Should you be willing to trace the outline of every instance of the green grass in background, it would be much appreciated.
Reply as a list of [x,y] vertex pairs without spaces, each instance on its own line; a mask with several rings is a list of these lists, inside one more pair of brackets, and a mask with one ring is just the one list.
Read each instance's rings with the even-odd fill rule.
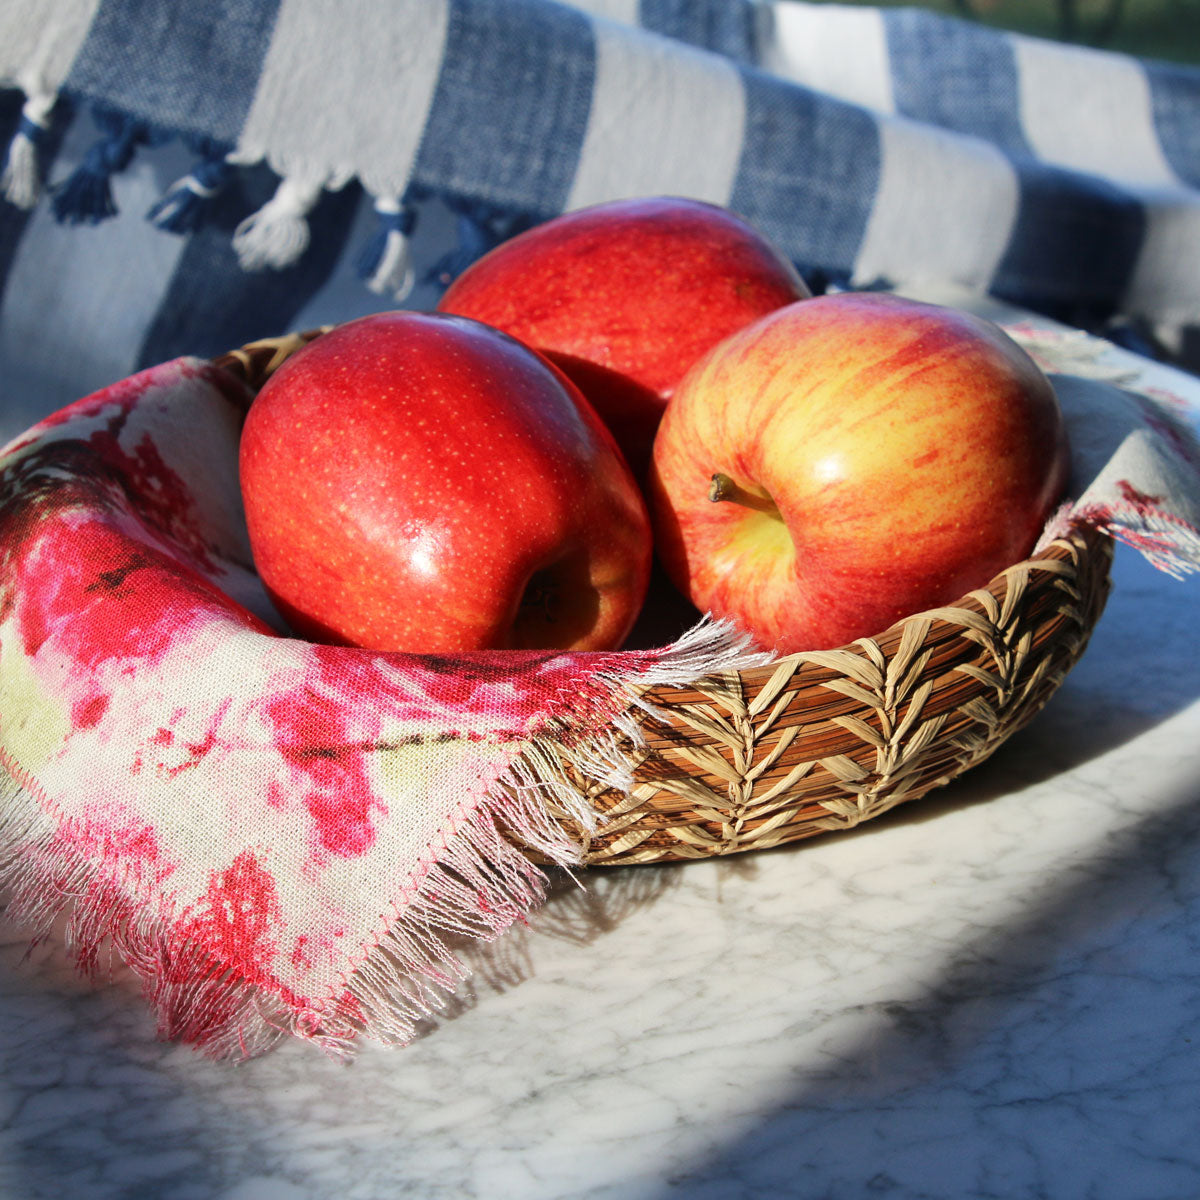
[[[1200,64],[1200,0],[926,0],[922,7],[945,14],[971,19],[990,26],[1068,42],[1090,45],[1146,57]],[[853,0],[873,4],[907,4],[910,0]]]

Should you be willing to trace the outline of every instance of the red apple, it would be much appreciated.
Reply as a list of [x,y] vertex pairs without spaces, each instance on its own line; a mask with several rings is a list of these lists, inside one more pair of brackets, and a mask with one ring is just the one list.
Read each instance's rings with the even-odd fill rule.
[[654,434],[665,406],[685,372],[710,347],[762,315],[810,294],[795,270],[754,228],[730,211],[702,202],[670,196],[613,201],[566,213],[504,242],[469,267],[445,292],[438,309],[472,317],[506,331],[550,358],[575,382],[609,426],[639,478],[647,467]]
[[999,327],[971,315],[888,295],[847,293],[808,300],[779,310],[735,334],[694,367],[676,393],[656,440],[650,484],[659,550],[668,573],[698,607],[736,619],[764,645],[784,652],[828,648],[881,632],[902,616],[955,600],[1028,554],[1066,484],[1068,455],[1064,423],[1051,384],[1037,366]]
[[436,313],[392,312],[360,318],[324,334],[291,357],[265,384],[250,410],[240,444],[240,472],[249,535],[257,569],[277,606],[296,632],[311,639],[384,649],[443,653],[495,648],[613,649],[623,641],[637,616],[647,585],[651,544],[646,506],[610,435],[569,381],[519,342],[474,321]]

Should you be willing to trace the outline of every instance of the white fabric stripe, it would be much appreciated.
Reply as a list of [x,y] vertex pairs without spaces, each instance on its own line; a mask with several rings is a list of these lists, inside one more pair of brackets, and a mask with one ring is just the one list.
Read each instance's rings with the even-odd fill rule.
[[1154,126],[1149,86],[1140,64],[1126,56],[1061,45],[1021,36],[1013,36],[1018,76],[1021,121],[1030,147],[1042,160],[1119,181],[1160,185],[1178,182],[1162,152]]
[[1146,229],[1137,264],[1123,304],[1126,311],[1147,314],[1156,324],[1156,332],[1172,350],[1181,349],[1175,343],[1181,327],[1196,325],[1200,307],[1200,272],[1196,268],[1196,250],[1200,243],[1200,193],[1183,188],[1138,189],[1146,216]]
[[[356,175],[371,194],[401,194],[409,178],[440,70],[448,22],[448,0],[391,0],[383,20],[376,0],[342,0],[338,5],[314,4],[309,0],[282,0],[251,107],[236,151],[237,161],[265,161],[281,175],[338,188]],[[324,156],[336,155],[332,166]],[[361,36],[369,28],[374,36]]]
[[985,291],[1007,246],[1018,210],[1019,190],[1017,175],[1008,160],[987,142],[935,129],[901,117],[879,118],[881,150],[880,182],[853,273],[855,283],[868,284],[881,278],[901,286],[937,280],[979,291]]
[[[130,374],[137,366],[142,344],[163,299],[187,240],[166,232],[145,219],[146,210],[160,197],[164,170],[167,178],[185,171],[192,160],[182,146],[174,145],[135,159],[128,169],[112,178],[113,197],[120,212],[99,228],[58,224],[47,204],[34,208],[15,254],[0,310],[0,433],[11,436],[47,413]],[[97,138],[90,119],[75,120],[66,137],[55,175],[71,171]]]
[[569,6],[594,16],[636,26],[640,19],[640,0],[566,0]]
[[835,97],[883,113],[896,112],[882,11],[876,8],[806,3],[801,0],[778,0],[764,7],[763,67],[774,74]]
[[567,207],[571,209],[610,199],[652,194],[676,194],[723,204],[731,195],[743,141],[746,103],[741,77],[735,66],[720,57],[608,21],[595,20],[596,74],[591,110]]
[[86,35],[100,0],[4,0],[0,5],[0,25],[4,30],[4,37],[0,39],[0,85],[20,87],[27,95],[54,94],[65,79]]

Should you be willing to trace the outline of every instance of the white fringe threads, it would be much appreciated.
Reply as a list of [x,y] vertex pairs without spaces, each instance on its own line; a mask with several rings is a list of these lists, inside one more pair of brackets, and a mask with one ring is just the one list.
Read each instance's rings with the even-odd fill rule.
[[[96,981],[110,975],[113,958],[126,964],[140,980],[146,1000],[156,1016],[159,1036],[165,1040],[187,1040],[216,1058],[249,1058],[267,1051],[289,1032],[300,1033],[297,1020],[277,1001],[242,979],[233,978],[198,949],[189,952],[169,940],[169,923],[132,900],[126,887],[101,875],[92,862],[57,842],[58,830],[29,792],[0,767],[0,880],[8,900],[3,923],[29,931],[34,943],[46,937],[60,917],[66,917],[64,936],[67,949],[82,974]],[[330,1037],[327,1050],[343,1053],[345,1046]]]
[[233,246],[242,267],[247,270],[259,270],[265,268],[281,269],[295,263],[309,246],[310,234],[307,218],[323,191],[323,185],[285,176],[270,200],[238,225],[233,236]]
[[[132,898],[127,888],[101,874],[93,862],[57,841],[58,830],[25,788],[0,769],[0,881],[11,891],[8,920],[44,934],[59,916],[66,914],[68,944],[82,972],[102,976],[102,954],[115,955],[139,976],[162,1037],[190,1042],[214,1057],[246,1058],[265,1052],[288,1033],[314,1042],[332,1056],[347,1056],[360,1035],[394,1046],[413,1040],[420,1022],[445,1007],[455,988],[469,973],[450,943],[463,937],[491,941],[543,900],[548,880],[534,857],[569,869],[582,863],[596,816],[571,773],[611,786],[629,788],[632,771],[623,741],[642,738],[629,710],[644,705],[637,692],[655,683],[686,684],[704,676],[760,665],[771,659],[729,624],[705,620],[663,652],[650,668],[597,680],[596,699],[609,723],[582,739],[569,712],[526,747],[488,796],[467,810],[413,896],[399,897],[389,925],[349,983],[349,1002],[297,1010],[216,964],[203,950],[179,945],[168,919]],[[583,844],[568,833],[564,821],[583,831]]]
[[28,96],[23,106],[19,126],[9,145],[3,172],[0,176],[0,189],[7,200],[15,206],[24,210],[32,209],[40,197],[42,189],[41,166],[39,156],[39,148],[50,126],[50,114],[57,100],[55,93],[41,93]]
[[[628,675],[620,674],[596,681],[608,694],[609,724],[580,741],[569,714],[529,745],[494,787],[490,799],[478,805],[456,831],[424,883],[349,983],[360,1014],[346,1026],[329,1020],[325,1030],[347,1045],[357,1030],[388,1044],[405,1044],[415,1035],[417,1022],[443,1008],[453,990],[469,973],[441,934],[492,940],[543,901],[547,878],[528,853],[568,870],[582,865],[596,818],[588,799],[572,778],[573,773],[606,786],[626,790],[632,785],[632,768],[623,740],[639,745],[644,739],[630,709],[654,711],[639,695],[640,689],[657,684],[685,685],[703,677],[766,664],[774,657],[753,647],[749,637],[728,623],[706,618],[665,651],[651,668]],[[583,831],[582,842],[569,836],[562,819]]]
[[1140,511],[1133,504],[1115,502],[1107,504],[1079,504],[1065,503],[1054,513],[1040,536],[1033,552],[1037,554],[1056,539],[1067,536],[1082,526],[1090,527],[1137,551],[1155,568],[1178,580],[1200,571],[1200,532],[1170,514]]

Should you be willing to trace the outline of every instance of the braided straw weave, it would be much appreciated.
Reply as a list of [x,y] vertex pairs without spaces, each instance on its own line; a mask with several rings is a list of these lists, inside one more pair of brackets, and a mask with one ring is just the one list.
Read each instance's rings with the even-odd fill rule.
[[[796,654],[765,667],[715,675],[688,687],[650,686],[641,695],[656,715],[638,712],[643,742],[622,744],[635,784],[628,794],[580,781],[600,818],[586,848],[590,865],[616,865],[702,858],[776,846],[831,830],[847,829],[948,782],[989,755],[1042,709],[1082,653],[1107,599],[1113,542],[1101,534],[1085,529],[1051,543],[1033,558],[1009,567],[987,585],[950,605],[908,617],[880,634],[834,650]],[[249,344],[215,360],[257,389],[288,356],[322,330]]]

